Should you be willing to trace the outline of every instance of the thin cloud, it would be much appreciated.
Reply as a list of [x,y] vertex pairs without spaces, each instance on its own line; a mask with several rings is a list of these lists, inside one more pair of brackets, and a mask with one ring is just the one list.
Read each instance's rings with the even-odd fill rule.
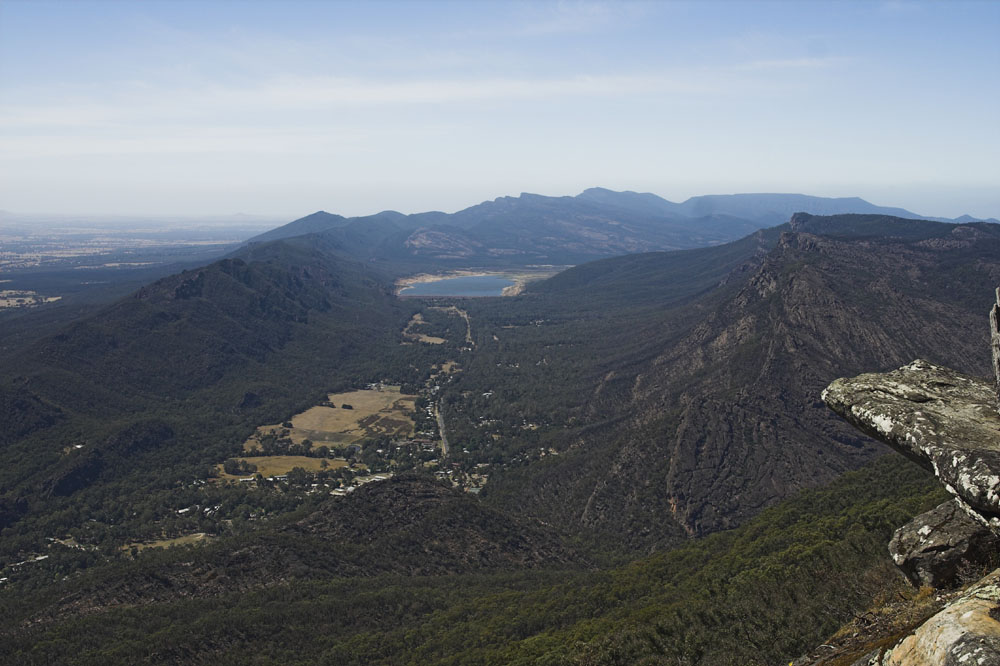
[[881,12],[894,15],[901,14],[909,14],[922,12],[923,8],[917,3],[912,1],[896,0],[888,0],[879,4],[878,7]]
[[645,94],[704,94],[727,90],[728,86],[700,74],[680,73],[674,74],[587,76],[537,79],[517,78],[498,78],[477,80],[449,79],[414,81],[374,81],[365,79],[336,77],[280,78],[262,85],[183,88],[129,87],[115,95],[105,95],[103,101],[71,96],[63,99],[52,97],[32,104],[10,105],[0,109],[0,134],[35,131],[39,128],[58,127],[68,130],[163,122],[180,122],[192,119],[227,116],[229,121],[238,123],[240,118],[293,110],[305,112],[349,107],[389,107],[551,99],[574,97],[615,97]]
[[572,96],[614,96],[654,92],[705,92],[708,87],[705,83],[682,77],[651,75],[592,76],[583,75],[574,77],[539,79],[498,78],[481,80],[462,79],[388,82],[376,82],[346,78],[321,78],[281,82],[256,90],[220,90],[220,97],[247,95],[256,99],[264,98],[277,105],[313,105],[320,106],[410,104],[445,104],[465,102],[552,98]]
[[851,59],[846,57],[833,56],[829,57],[809,57],[757,60],[737,65],[733,69],[748,71],[806,69],[815,69],[828,68],[849,63]]
[[98,134],[80,134],[68,135],[52,133],[29,136],[0,137],[0,150],[7,159],[25,159],[77,155],[175,155],[217,153],[222,154],[302,154],[325,153],[334,149],[362,145],[374,135],[372,131],[362,128],[330,130],[312,127],[293,130],[258,127],[233,128],[220,126],[183,129],[173,127],[151,126],[143,129],[135,128],[109,136]]

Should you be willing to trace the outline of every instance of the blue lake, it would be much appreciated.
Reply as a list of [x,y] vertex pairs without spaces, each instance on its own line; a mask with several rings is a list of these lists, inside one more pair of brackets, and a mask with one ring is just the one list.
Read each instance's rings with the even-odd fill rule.
[[504,288],[514,285],[514,281],[505,277],[497,275],[488,275],[484,276],[469,276],[446,278],[429,282],[419,283],[403,289],[399,292],[401,296],[440,296],[475,297],[500,296]]

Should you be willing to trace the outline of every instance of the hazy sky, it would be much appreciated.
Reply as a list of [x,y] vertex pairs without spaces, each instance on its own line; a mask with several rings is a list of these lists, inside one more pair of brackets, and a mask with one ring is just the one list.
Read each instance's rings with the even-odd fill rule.
[[0,0],[0,209],[21,212],[188,214],[254,213],[299,216],[320,209],[351,215],[383,211],[455,210],[498,196],[528,191],[552,195],[575,194],[589,186],[650,191],[676,202],[696,194],[768,191],[863,197],[877,204],[902,206],[926,215],[1000,215],[1000,2],[658,2],[654,3],[322,2],[35,2]]

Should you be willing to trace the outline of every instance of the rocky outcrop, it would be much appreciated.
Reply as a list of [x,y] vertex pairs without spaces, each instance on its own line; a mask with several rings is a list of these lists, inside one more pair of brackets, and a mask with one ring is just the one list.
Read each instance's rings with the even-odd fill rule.
[[895,532],[889,544],[889,551],[895,563],[915,586],[928,586],[936,588],[952,587],[958,581],[962,569],[970,563],[976,565],[995,564],[996,557],[1000,550],[1000,539],[989,529],[972,518],[962,509],[957,500],[950,500],[918,516]]
[[955,495],[964,510],[983,524],[1000,530],[1000,415],[997,411],[994,387],[988,382],[919,359],[895,371],[882,374],[868,374],[836,380],[822,393],[823,400],[837,413],[864,432],[886,443],[934,472],[950,492]]
[[[835,380],[822,394],[824,402],[837,413],[864,432],[884,442],[934,472],[955,498],[920,516],[895,532],[889,548],[894,560],[914,584],[940,587],[953,584],[963,562],[995,563],[1000,551],[1000,405],[1000,289],[996,290],[997,300],[990,313],[991,352],[996,379],[995,384],[920,360],[891,372]],[[853,666],[1000,666],[1000,569],[996,569],[888,649],[880,648],[855,661]]]
[[1000,287],[996,291],[996,302],[990,312],[990,323],[991,351],[994,371],[996,379],[995,389],[998,397],[998,404],[1000,404]]
[[996,619],[1000,610],[1000,570],[996,570],[923,624],[891,649],[872,652],[858,660],[851,666],[995,666],[1000,663],[1000,622]]

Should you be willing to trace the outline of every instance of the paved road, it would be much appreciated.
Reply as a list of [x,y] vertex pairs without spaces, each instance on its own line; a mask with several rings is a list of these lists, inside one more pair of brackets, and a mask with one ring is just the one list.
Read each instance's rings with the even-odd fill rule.
[[442,447],[443,456],[447,456],[449,452],[449,446],[445,430],[445,425],[442,413],[438,407],[435,411]]

